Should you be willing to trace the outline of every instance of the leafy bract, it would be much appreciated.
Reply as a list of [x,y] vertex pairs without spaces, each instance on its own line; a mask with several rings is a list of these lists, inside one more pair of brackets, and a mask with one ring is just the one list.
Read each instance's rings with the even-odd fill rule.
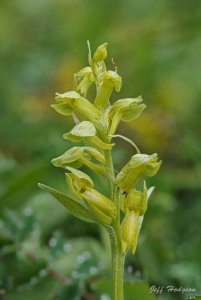
[[89,222],[97,222],[96,220],[89,210],[81,204],[69,197],[65,194],[61,192],[46,185],[39,183],[38,185],[41,189],[46,191],[56,198],[71,214],[80,219]]

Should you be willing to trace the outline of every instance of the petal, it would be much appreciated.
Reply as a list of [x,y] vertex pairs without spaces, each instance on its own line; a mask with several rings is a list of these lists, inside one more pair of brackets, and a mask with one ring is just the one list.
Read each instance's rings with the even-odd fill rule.
[[65,134],[64,137],[64,138],[68,138],[69,134],[71,136],[82,137],[86,137],[95,136],[96,134],[96,129],[93,123],[89,121],[83,121],[79,123],[78,123],[70,132]]
[[67,104],[60,103],[58,104],[53,104],[50,106],[54,109],[56,109],[54,110],[62,115],[71,115],[73,111],[73,109]]
[[57,167],[64,167],[70,163],[74,162],[80,159],[83,153],[83,148],[81,147],[73,147],[65,152],[65,153],[58,157],[51,160],[52,164]]
[[109,113],[111,119],[113,118],[116,113],[121,114],[121,119],[126,122],[129,122],[139,117],[142,112],[146,106],[145,104],[140,104],[141,101],[142,103],[142,98],[140,97],[136,98],[129,98],[121,99],[115,102],[111,107]]
[[146,164],[145,170],[144,171],[144,175],[150,177],[154,176],[158,171],[162,163],[162,161],[158,161],[160,162],[156,161],[158,160],[157,156],[156,158],[154,158]]
[[87,67],[83,68],[79,71],[74,74],[78,77],[83,77],[92,75],[92,71],[91,67]]

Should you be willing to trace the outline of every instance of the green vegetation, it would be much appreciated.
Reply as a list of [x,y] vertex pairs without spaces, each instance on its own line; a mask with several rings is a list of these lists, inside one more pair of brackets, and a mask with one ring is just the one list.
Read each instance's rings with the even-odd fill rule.
[[[47,161],[70,148],[74,144],[61,138],[62,132],[68,132],[73,126],[73,122],[53,112],[50,106],[53,101],[55,91],[64,92],[71,89],[73,82],[71,75],[86,64],[86,39],[90,40],[94,51],[96,46],[105,41],[110,42],[109,57],[113,57],[113,63],[107,58],[107,63],[110,69],[114,69],[116,64],[123,79],[123,88],[118,97],[143,95],[147,108],[134,123],[122,123],[119,128],[119,134],[126,134],[131,139],[146,153],[152,154],[156,151],[164,164],[157,176],[148,179],[147,186],[156,186],[143,223],[135,256],[128,255],[125,268],[126,299],[155,299],[156,294],[149,294],[149,286],[173,285],[196,288],[197,293],[200,294],[200,267],[201,263],[200,248],[200,188],[201,176],[200,153],[200,93],[200,58],[201,4],[196,1],[163,0],[139,1],[94,1],[90,0],[66,1],[8,1],[2,0],[0,6],[1,25],[0,32],[1,41],[0,50],[1,67],[0,136],[0,210],[1,214],[0,231],[0,299],[5,300],[45,299],[108,299],[112,289],[109,284],[110,274],[108,251],[110,246],[107,238],[99,227],[77,220],[69,215],[51,196],[38,190],[37,182],[40,181],[65,191],[62,169],[52,167]],[[113,153],[115,166],[118,172],[133,153],[133,147],[120,139],[113,139],[117,146]],[[95,184],[103,194],[108,195],[108,188],[102,179],[91,175]],[[164,293],[158,296],[158,300],[185,299],[188,295]],[[117,95],[113,94],[111,103],[117,99]],[[95,94],[92,88],[91,95]]]

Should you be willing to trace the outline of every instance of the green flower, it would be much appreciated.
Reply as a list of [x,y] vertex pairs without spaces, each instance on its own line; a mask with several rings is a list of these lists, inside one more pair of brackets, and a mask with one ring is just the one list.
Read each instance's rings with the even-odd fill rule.
[[124,210],[127,211],[134,211],[141,216],[142,215],[144,215],[147,209],[147,191],[145,181],[144,184],[144,188],[143,192],[140,191],[136,189],[133,189],[129,190],[124,200]]
[[56,93],[56,97],[55,99],[57,103],[57,104],[50,105],[57,111],[57,112],[63,115],[71,115],[74,111],[74,113],[78,113],[85,117],[91,121],[94,122],[98,122],[101,116],[99,111],[98,111],[96,107],[78,93],[74,91],[70,91],[62,94]]
[[87,93],[88,90],[93,83],[94,82],[94,78],[93,73],[91,67],[85,67],[75,74],[75,77],[79,82],[76,89],[79,92],[85,97],[86,97]]
[[122,252],[124,253],[129,250],[131,249],[133,254],[134,254],[136,250],[138,237],[140,226],[140,222],[139,215],[134,212],[135,211],[130,211],[128,210],[122,222],[121,227],[121,234]]
[[148,155],[144,154],[136,154],[131,157],[131,158],[129,162],[124,166],[117,176],[115,181],[118,186],[124,191],[128,191],[133,188],[133,187],[138,181],[142,175],[144,175],[150,177],[155,175],[159,169],[162,162],[158,160],[157,154]]
[[109,132],[111,136],[112,135],[114,134],[121,120],[125,122],[129,122],[139,117],[143,110],[145,109],[146,105],[141,103],[144,100],[140,97],[136,97],[138,98],[129,98],[121,99],[117,101],[111,106],[108,108],[105,114],[105,118],[106,122],[110,128]]
[[83,140],[84,139],[87,143],[92,145],[99,149],[109,150],[115,145],[113,144],[108,144],[104,142],[97,136],[97,132],[96,128],[92,122],[88,121],[83,121],[79,123],[69,132],[64,134],[63,137],[74,142],[79,142]]
[[107,225],[111,224],[116,215],[116,208],[113,202],[108,198],[97,191],[93,187],[93,182],[90,177],[86,174],[82,172],[72,168],[67,167],[68,170],[72,173],[66,173],[67,186],[73,197],[79,201],[84,201],[87,206],[91,212],[98,220],[100,222]]
[[[73,147],[60,156],[51,160],[52,164],[57,167],[63,167],[61,168],[71,167],[78,168],[82,166],[84,164],[97,173],[103,175],[105,174],[105,169],[106,168],[101,165],[105,165],[106,162],[104,157],[98,150],[91,147]],[[95,163],[90,160],[94,160],[98,162],[99,164]]]
[[112,71],[107,71],[103,73],[103,74],[100,78],[98,84],[98,88],[96,97],[94,101],[94,106],[100,109],[101,109],[105,108],[108,104],[109,100],[113,90],[114,89],[118,92],[120,91],[122,83],[122,79],[121,78],[116,72]]

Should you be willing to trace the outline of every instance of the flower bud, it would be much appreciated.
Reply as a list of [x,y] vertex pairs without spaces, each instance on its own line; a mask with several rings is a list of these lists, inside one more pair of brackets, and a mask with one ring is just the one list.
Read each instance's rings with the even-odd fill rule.
[[106,59],[107,57],[107,47],[108,43],[104,43],[102,44],[97,48],[93,57],[94,62],[100,62]]
[[135,189],[131,189],[128,193],[125,199],[125,210],[134,211],[140,215],[144,215],[147,209],[147,191],[145,183],[144,184],[144,191],[142,192]]
[[126,251],[131,249],[133,254],[134,254],[137,246],[137,242],[139,231],[139,215],[137,214],[133,211],[127,211],[125,216],[122,222],[121,227],[121,232],[122,250],[124,254]]

